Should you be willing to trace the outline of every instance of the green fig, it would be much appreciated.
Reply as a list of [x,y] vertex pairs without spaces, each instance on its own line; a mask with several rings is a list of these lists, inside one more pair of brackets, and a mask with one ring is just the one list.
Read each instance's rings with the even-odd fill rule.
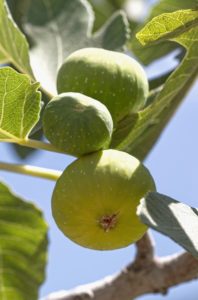
[[110,250],[125,247],[136,241],[142,237],[148,228],[141,222],[136,214],[136,210],[141,198],[145,196],[150,191],[155,190],[155,185],[152,177],[149,172],[140,161],[127,153],[115,150],[103,150],[79,158],[67,167],[58,180],[55,187],[52,198],[52,210],[53,216],[60,230],[69,238],[76,243],[82,246],[93,249],[102,250]]
[[98,100],[105,104],[111,114],[115,124],[129,114],[129,113],[136,112],[144,106],[148,95],[148,83],[146,75],[143,69],[137,61],[125,54],[98,48],[85,48],[76,51],[69,56],[67,58],[59,70],[57,80],[57,87],[58,93],[69,92],[79,92]]
[[64,93],[55,97],[49,102],[45,108],[43,116],[43,126],[44,134],[51,143],[59,149],[67,153],[78,157],[88,153],[96,151],[108,147],[110,142],[113,129],[113,122],[110,114],[107,108],[100,102],[82,94],[78,93]]

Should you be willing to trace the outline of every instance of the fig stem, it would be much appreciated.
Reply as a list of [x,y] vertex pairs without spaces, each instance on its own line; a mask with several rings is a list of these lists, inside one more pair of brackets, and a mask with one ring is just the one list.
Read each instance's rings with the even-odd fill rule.
[[13,139],[9,140],[3,140],[3,142],[14,143],[23,146],[36,149],[59,153],[66,154],[66,153],[56,148],[56,147],[49,143],[47,143],[40,141],[32,139],[21,139],[23,140],[17,139]]
[[59,178],[62,173],[61,171],[54,170],[50,169],[32,166],[28,165],[20,164],[14,164],[10,163],[0,162],[0,170],[4,170],[6,171],[18,173],[32,176],[55,181]]

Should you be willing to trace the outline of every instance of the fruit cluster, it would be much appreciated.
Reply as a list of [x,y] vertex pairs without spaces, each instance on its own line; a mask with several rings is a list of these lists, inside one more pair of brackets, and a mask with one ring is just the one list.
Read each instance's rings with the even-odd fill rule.
[[144,106],[148,93],[148,84],[146,76],[142,68],[135,60],[124,54],[96,48],[86,48],[77,51],[70,55],[60,69],[57,78],[57,87],[59,95],[53,98],[46,106],[43,117],[43,126],[44,132],[49,141],[59,149],[67,153],[79,157],[73,163],[68,166],[57,181],[52,198],[52,210],[53,216],[58,226],[65,235],[75,242],[85,247],[100,250],[107,250],[125,247],[141,238],[147,229],[140,221],[136,214],[136,210],[140,200],[146,193],[155,189],[155,184],[149,172],[140,161],[125,152],[109,149],[112,133],[118,122],[130,113],[136,112]]

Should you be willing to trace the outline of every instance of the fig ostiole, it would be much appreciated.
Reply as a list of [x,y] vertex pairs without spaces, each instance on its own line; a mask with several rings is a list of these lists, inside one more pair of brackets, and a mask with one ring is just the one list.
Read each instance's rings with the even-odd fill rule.
[[141,198],[145,196],[148,192],[155,190],[155,184],[151,175],[146,167],[138,160],[134,157],[124,152],[108,149],[110,150],[102,150],[79,158],[67,167],[56,183],[52,198],[52,210],[53,216],[59,228],[66,236],[79,245],[89,248],[99,250],[110,250],[125,247],[135,242],[141,238],[147,230],[147,227],[141,222],[136,214],[137,207]]
[[55,97],[49,102],[45,108],[43,116],[43,126],[44,134],[51,143],[59,149],[67,153],[78,157],[102,149],[107,148],[110,142],[113,129],[113,123],[111,115],[105,105],[94,99],[79,93],[70,92],[61,94]]
[[136,60],[125,54],[108,50],[97,48],[83,48],[69,55],[59,70],[57,78],[57,87],[58,93],[69,92],[79,92],[98,100],[105,104],[109,110],[111,114],[115,124],[130,113],[136,112],[144,106],[148,95],[148,81],[145,73],[142,67]]

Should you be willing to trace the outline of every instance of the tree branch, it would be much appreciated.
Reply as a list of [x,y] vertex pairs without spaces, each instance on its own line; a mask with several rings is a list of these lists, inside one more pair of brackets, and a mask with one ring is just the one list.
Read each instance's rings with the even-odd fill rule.
[[173,254],[175,255],[159,258],[154,256],[153,243],[148,233],[136,244],[137,250],[135,261],[129,265],[119,273],[105,278],[102,280],[89,284],[77,287],[78,288],[68,291],[61,291],[50,295],[42,300],[118,300],[122,299],[126,300],[130,300],[142,295],[150,293],[160,293],[165,294],[170,287],[198,278],[198,260],[194,258],[191,254],[185,252],[180,254]]
[[140,268],[141,267],[146,265],[144,264],[149,264],[154,258],[154,241],[150,233],[148,231],[140,240],[136,242],[136,246],[137,250],[135,261],[134,260],[133,266],[136,266],[136,268]]

